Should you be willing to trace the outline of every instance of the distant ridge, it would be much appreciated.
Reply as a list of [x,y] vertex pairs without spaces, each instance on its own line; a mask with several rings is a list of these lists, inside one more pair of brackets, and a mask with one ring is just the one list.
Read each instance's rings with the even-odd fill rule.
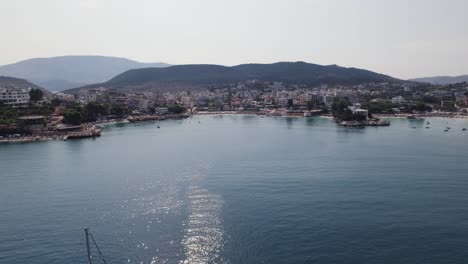
[[[349,85],[373,82],[403,82],[389,76],[365,70],[353,68],[347,68],[334,65],[325,66],[301,62],[279,62],[271,64],[245,64],[231,67],[216,65],[179,65],[163,68],[149,68],[130,70],[119,75],[106,82],[94,85],[83,87],[80,89],[87,89],[100,86],[122,90],[146,91],[176,88],[177,87],[190,88],[194,88],[216,84],[224,84],[242,81],[252,80],[269,81],[279,81],[287,83],[296,84],[318,85],[323,84],[340,84]],[[78,89],[66,91],[72,93],[78,91]]]
[[116,75],[132,69],[152,67],[166,67],[171,65],[164,63],[142,63],[124,58],[100,56],[84,56],[74,55],[72,56],[65,56],[46,58],[36,58],[22,61],[12,64],[0,66],[0,75],[9,76],[25,79],[44,87],[52,91],[59,91],[95,83],[105,82]]
[[411,79],[410,81],[422,82],[427,83],[439,85],[455,84],[456,83],[468,82],[468,75],[462,75],[460,76],[453,76],[455,77],[449,76],[444,76],[428,77]]
[[0,87],[4,88],[21,89],[26,89],[30,88],[35,89],[39,89],[43,91],[46,96],[50,95],[51,94],[48,90],[27,81],[27,80],[11,77],[4,76],[0,76]]

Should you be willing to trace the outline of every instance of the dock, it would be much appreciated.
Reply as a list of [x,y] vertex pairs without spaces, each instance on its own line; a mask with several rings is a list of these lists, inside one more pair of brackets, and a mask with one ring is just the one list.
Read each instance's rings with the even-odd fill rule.
[[71,132],[64,136],[64,140],[71,139],[90,138],[98,137],[101,136],[101,132],[100,129],[94,128],[96,129],[87,130],[85,131]]

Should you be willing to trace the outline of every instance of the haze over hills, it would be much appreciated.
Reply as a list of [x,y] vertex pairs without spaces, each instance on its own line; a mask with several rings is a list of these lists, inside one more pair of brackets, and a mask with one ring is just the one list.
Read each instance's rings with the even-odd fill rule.
[[166,67],[171,65],[164,63],[143,63],[123,58],[99,56],[60,56],[62,57],[42,58],[36,58],[22,61],[12,64],[0,66],[0,75],[22,78],[53,91],[59,91],[91,84],[105,82],[115,76],[131,69],[154,67]]
[[464,75],[460,76],[444,76],[428,77],[411,79],[410,81],[422,82],[427,83],[439,85],[453,84],[457,83],[468,82],[468,75]]
[[365,70],[353,68],[347,68],[334,65],[325,66],[301,62],[280,62],[271,64],[245,64],[231,67],[216,65],[179,65],[163,68],[147,68],[130,70],[119,75],[106,82],[70,90],[66,92],[74,93],[81,89],[88,89],[96,87],[105,87],[125,91],[151,91],[181,88],[191,88],[204,87],[217,84],[225,84],[251,80],[270,81],[278,81],[287,83],[298,84],[316,85],[325,84],[338,84],[349,85],[373,82],[403,82],[389,76]]
[[30,88],[35,89],[39,89],[43,91],[46,96],[51,94],[48,90],[29,82],[26,80],[12,77],[0,76],[0,87],[6,88],[21,89],[26,89]]

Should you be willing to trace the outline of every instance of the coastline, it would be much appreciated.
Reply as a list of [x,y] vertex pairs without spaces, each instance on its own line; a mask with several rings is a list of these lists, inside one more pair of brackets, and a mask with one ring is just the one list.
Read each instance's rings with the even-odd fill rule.
[[[132,116],[122,119],[116,119],[92,122],[82,124],[82,129],[78,131],[59,131],[61,130],[49,131],[28,135],[8,137],[0,138],[0,144],[5,143],[17,143],[40,142],[52,140],[61,140],[66,141],[67,139],[80,138],[93,138],[101,136],[101,129],[118,124],[123,124],[135,122],[156,121],[160,121],[174,119],[181,119],[199,115],[204,116],[235,115],[243,115],[269,117],[286,117],[305,118],[316,117],[331,120],[335,119],[329,115],[315,115],[311,116],[291,115],[267,115],[262,113],[258,113],[245,111],[240,112],[236,111],[218,111],[214,112],[204,111],[202,112],[195,112],[190,114],[186,114],[162,116],[158,115]],[[409,116],[413,116],[419,119],[427,118],[448,119],[457,119],[468,120],[468,115],[440,113],[433,113],[429,114],[397,114],[393,115],[385,114],[374,114],[373,116],[377,118],[388,119],[408,119]],[[337,125],[347,127],[357,127],[357,124],[341,124],[337,123]],[[375,126],[373,125],[364,125],[367,126]]]
[[101,136],[101,132],[100,127],[91,123],[82,125],[80,130],[67,131],[67,129],[62,127],[62,131],[60,130],[48,131],[44,131],[33,133],[29,135],[22,135],[10,137],[2,138],[0,139],[0,143],[17,143],[36,142],[52,140],[61,140],[65,141],[69,139],[88,138],[93,138]]
[[438,118],[459,119],[463,119],[468,120],[468,115],[455,114],[441,113],[431,113],[429,114],[393,114],[395,115],[387,114],[373,114],[374,117],[379,118],[401,118],[406,119],[410,116],[413,116],[417,118]]
[[5,143],[19,143],[38,142],[52,140],[61,140],[65,141],[69,139],[88,138],[101,137],[101,129],[118,124],[123,124],[133,122],[161,120],[177,119],[186,118],[191,115],[175,115],[161,116],[157,115],[139,116],[131,116],[121,119],[104,120],[80,124],[80,130],[68,130],[69,126],[63,126],[51,131],[35,131],[31,134],[25,135],[15,135],[12,137],[6,137],[0,138],[0,144]]

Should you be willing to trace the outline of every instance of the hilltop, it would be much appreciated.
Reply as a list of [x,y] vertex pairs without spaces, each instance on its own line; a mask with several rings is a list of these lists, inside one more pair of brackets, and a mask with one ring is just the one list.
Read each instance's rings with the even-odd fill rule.
[[46,96],[50,95],[51,94],[48,90],[29,82],[26,80],[12,77],[0,76],[0,87],[6,88],[21,89],[26,89],[30,88],[35,89],[39,89],[43,91]]
[[88,89],[96,87],[103,87],[112,88],[123,91],[143,91],[166,90],[180,87],[190,89],[212,85],[219,85],[251,80],[270,81],[277,81],[286,83],[311,85],[332,84],[352,85],[357,84],[375,82],[400,82],[402,81],[389,76],[361,69],[340,67],[336,65],[325,66],[301,62],[280,62],[271,64],[245,64],[231,67],[216,65],[179,65],[163,68],[149,68],[130,70],[115,77],[106,82],[70,90],[66,92],[73,93],[81,89]]
[[123,58],[99,56],[60,56],[62,57],[42,58],[38,58],[30,59],[7,65],[0,66],[0,75],[22,78],[53,91],[59,91],[91,84],[105,82],[115,76],[131,69],[154,67],[166,67],[170,64],[160,63],[143,63]]

